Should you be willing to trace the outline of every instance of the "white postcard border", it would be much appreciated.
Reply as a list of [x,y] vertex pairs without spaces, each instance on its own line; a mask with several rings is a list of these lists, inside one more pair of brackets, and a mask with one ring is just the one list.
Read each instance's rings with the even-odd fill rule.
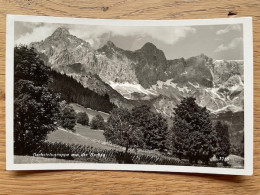
[[[253,123],[254,119],[253,110],[253,44],[252,21],[252,17],[234,18],[210,19],[180,20],[129,20],[107,19],[68,18],[60,17],[37,16],[17,15],[7,15],[6,26],[6,169],[9,170],[124,170],[131,171],[174,172],[197,173],[219,174],[242,175],[253,175]],[[14,164],[13,129],[13,102],[14,80],[14,67],[13,63],[14,55],[14,21],[33,22],[60,23],[69,24],[101,25],[120,26],[183,26],[206,25],[237,24],[243,24],[244,65],[244,136],[244,169],[223,168],[188,166],[158,165],[106,164],[107,163],[48,163],[26,164]]]

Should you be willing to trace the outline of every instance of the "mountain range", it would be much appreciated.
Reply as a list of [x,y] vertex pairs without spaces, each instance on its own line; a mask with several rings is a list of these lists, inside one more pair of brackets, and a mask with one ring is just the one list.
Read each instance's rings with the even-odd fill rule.
[[41,42],[34,42],[29,45],[34,47],[47,65],[58,72],[71,76],[85,87],[102,95],[108,94],[110,101],[120,107],[125,107],[130,108],[136,105],[148,104],[155,110],[168,117],[173,116],[173,108],[181,101],[183,97],[191,96],[195,97],[198,104],[204,106],[214,114],[230,112],[240,112],[244,110],[244,84],[243,70],[244,62],[240,60],[232,60],[228,61],[220,60],[215,60],[203,54],[185,59],[183,58],[170,60],[166,59],[164,52],[156,47],[153,43],[145,43],[141,49],[133,51],[124,50],[116,46],[113,42],[109,41],[103,46],[97,50],[93,49],[89,43],[71,34],[67,28],[57,28],[54,33]]

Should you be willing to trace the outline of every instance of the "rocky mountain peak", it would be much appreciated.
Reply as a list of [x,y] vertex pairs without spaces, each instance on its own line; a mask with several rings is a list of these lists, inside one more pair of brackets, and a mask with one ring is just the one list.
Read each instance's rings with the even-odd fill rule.
[[145,55],[148,60],[154,60],[156,58],[162,60],[164,63],[166,59],[166,58],[163,51],[157,48],[153,43],[149,42],[145,43],[141,49],[140,49],[136,51],[140,52]]
[[107,41],[106,45],[110,47],[116,47],[114,43],[113,42],[109,40],[110,41]]
[[105,51],[111,50],[118,49],[115,44],[111,41],[109,41],[111,40],[107,41],[107,43],[100,48],[99,47],[98,51],[102,51],[107,52]]
[[113,42],[109,40],[105,45],[97,50],[99,52],[103,53],[103,52],[105,53],[107,57],[111,58],[115,53],[118,53],[116,52],[122,50],[117,47],[116,46]]
[[163,66],[162,69],[167,64],[166,59],[164,52],[156,47],[153,43],[148,42],[146,43],[145,43],[141,49],[137,50],[137,52],[143,56],[144,60],[145,58],[147,62],[151,67],[151,65],[156,66]]
[[67,28],[63,27],[61,27],[57,28],[53,33],[52,36],[57,37],[63,36],[67,36],[70,35],[69,30]]
[[209,58],[203,53],[202,52],[199,56],[199,57],[204,58]]
[[213,59],[207,56],[206,54],[202,53],[199,55],[199,58],[203,59],[211,64],[212,64],[213,60]]
[[159,49],[153,44],[154,43],[148,42],[146,43],[145,43],[141,49],[142,50],[151,50],[149,51],[154,50],[152,51],[157,50]]

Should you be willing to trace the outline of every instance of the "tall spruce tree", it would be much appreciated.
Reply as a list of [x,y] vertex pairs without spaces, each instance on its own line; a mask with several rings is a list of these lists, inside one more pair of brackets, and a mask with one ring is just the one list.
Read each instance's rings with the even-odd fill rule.
[[210,158],[215,154],[215,150],[217,142],[216,134],[209,117],[209,113],[205,107],[201,107],[197,105],[194,97],[189,97],[183,99],[179,105],[175,108],[174,113],[175,115],[172,128],[173,132],[173,147],[175,152],[180,158],[184,156],[188,157],[190,162],[198,163],[198,160],[200,160],[206,164],[208,164]]
[[227,124],[223,124],[219,121],[218,120],[215,126],[216,134],[217,132],[218,144],[216,153],[216,157],[220,160],[218,161],[225,163],[225,159],[230,153],[230,148],[231,146],[230,141],[228,128]]
[[28,48],[25,46],[14,47],[14,119],[14,154],[31,155],[40,145],[46,138],[47,134],[55,129],[57,117],[59,111],[58,106],[58,97],[52,91],[47,88],[48,81],[48,77],[47,73],[48,69],[32,48]]

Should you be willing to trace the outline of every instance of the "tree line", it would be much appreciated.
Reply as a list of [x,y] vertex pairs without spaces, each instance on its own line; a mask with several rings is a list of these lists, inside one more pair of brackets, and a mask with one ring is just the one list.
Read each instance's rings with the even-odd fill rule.
[[161,114],[151,112],[148,106],[135,107],[131,111],[120,108],[113,109],[110,113],[104,133],[107,140],[115,144],[125,147],[125,157],[127,162],[127,153],[129,148],[138,149],[155,149],[161,152],[167,153],[173,156],[179,157],[180,159],[185,158],[189,159],[189,162],[196,164],[200,161],[207,165],[210,159],[215,155],[219,160],[225,164],[225,158],[229,155],[230,147],[230,141],[227,125],[219,121],[214,125],[211,123],[208,110],[204,107],[197,105],[194,97],[189,97],[183,99],[179,105],[174,110],[173,126],[169,129],[166,119]]
[[51,83],[50,81],[48,87],[53,90],[54,93],[59,93],[61,96],[61,98],[69,103],[74,102],[72,103],[77,103],[85,107],[93,109],[98,111],[102,111],[108,113],[114,108],[116,107],[112,102],[111,104],[108,94],[102,95],[100,95],[93,91],[89,89],[84,87],[81,83],[77,82],[74,78],[65,74],[58,73],[57,71],[53,70],[49,70],[48,73],[50,79],[51,77],[52,81]]

